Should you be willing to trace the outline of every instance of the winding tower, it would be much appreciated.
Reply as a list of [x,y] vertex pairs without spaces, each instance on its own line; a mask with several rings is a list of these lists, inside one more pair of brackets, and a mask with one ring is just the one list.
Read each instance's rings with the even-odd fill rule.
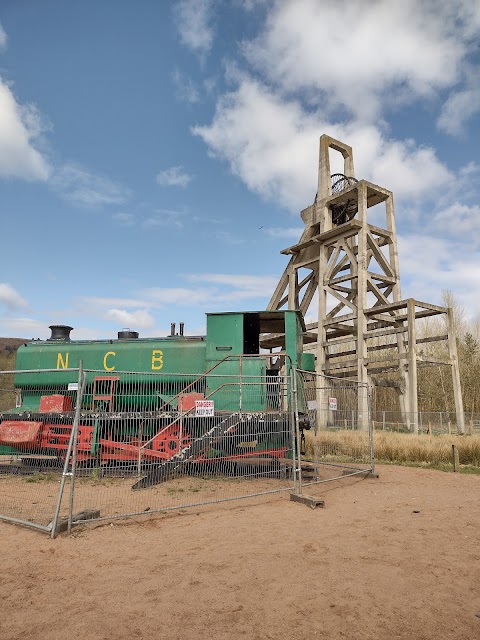
[[[393,387],[398,393],[402,414],[411,431],[418,433],[418,408],[417,369],[421,366],[443,365],[451,367],[458,432],[464,433],[464,417],[452,313],[451,309],[410,298],[402,299],[401,294],[393,195],[391,191],[367,181],[355,179],[352,147],[323,134],[320,141],[317,195],[313,204],[302,211],[301,216],[305,226],[299,242],[280,252],[291,257],[268,306],[268,310],[299,309],[307,319],[318,300],[318,319],[307,324],[307,338],[316,354],[316,372],[324,375],[353,378],[359,382],[371,385]],[[426,338],[417,336],[417,321],[430,316],[444,316],[446,333]],[[419,345],[436,340],[448,342],[449,357],[444,361],[425,355]],[[358,392],[358,427],[366,427],[368,418],[366,393]],[[331,152],[343,161],[343,173],[331,173]]]

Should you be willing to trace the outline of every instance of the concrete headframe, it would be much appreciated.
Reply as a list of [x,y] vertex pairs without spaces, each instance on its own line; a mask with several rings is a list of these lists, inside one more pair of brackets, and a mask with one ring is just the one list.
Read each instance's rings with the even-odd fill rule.
[[[301,212],[304,230],[298,243],[282,251],[290,260],[268,305],[269,310],[283,308],[300,309],[306,318],[314,300],[318,298],[318,314],[316,320],[307,324],[307,340],[316,354],[316,369],[318,374],[339,377],[355,378],[358,382],[373,385],[394,387],[399,393],[400,406],[406,422],[413,432],[418,432],[418,407],[417,370],[419,366],[444,365],[451,367],[458,432],[464,433],[464,417],[452,313],[450,309],[411,298],[403,300],[401,294],[393,195],[391,191],[367,181],[355,179],[352,147],[323,134],[320,139],[318,186],[315,202]],[[438,315],[446,317],[447,334],[430,338],[418,338],[416,324],[419,319]],[[442,361],[420,355],[419,343],[440,339],[448,343],[450,357]],[[358,393],[358,427],[366,426],[367,417],[367,394]],[[343,156],[343,174],[331,174],[330,162],[332,150]],[[385,226],[372,225],[368,220],[369,211],[373,218]]]

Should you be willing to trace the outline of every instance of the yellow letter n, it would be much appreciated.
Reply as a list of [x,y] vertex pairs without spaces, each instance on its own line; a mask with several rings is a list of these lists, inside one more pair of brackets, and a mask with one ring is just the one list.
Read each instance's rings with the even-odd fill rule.
[[64,369],[68,368],[68,364],[69,354],[68,351],[65,355],[65,361],[63,358],[62,354],[58,352],[57,361],[57,369],[63,368]]

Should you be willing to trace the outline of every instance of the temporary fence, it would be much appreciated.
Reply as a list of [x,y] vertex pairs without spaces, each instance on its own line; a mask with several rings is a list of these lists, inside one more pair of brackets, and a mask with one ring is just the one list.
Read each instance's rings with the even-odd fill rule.
[[299,392],[304,397],[312,429],[306,434],[302,446],[304,452],[301,463],[304,479],[307,473],[311,478],[302,481],[303,487],[307,484],[316,484],[340,480],[353,475],[363,475],[374,474],[374,447],[370,395],[368,385],[345,379],[325,376],[310,372],[299,372],[300,377]]
[[[293,490],[296,481],[296,419],[293,375],[250,376],[215,373],[184,376],[149,373],[87,371],[62,369],[25,372],[0,372],[0,380],[12,375],[22,394],[11,394],[0,415],[0,518],[29,525],[56,534],[59,527],[88,519],[109,519],[209,504]],[[58,392],[67,374],[78,382],[63,385],[66,391]],[[39,384],[39,380],[48,380],[48,384]]]
[[[68,448],[73,445],[72,428],[75,418],[79,373],[79,369],[66,369],[61,371],[56,370],[16,371],[0,372],[0,519],[31,526],[50,533],[52,525],[66,483],[71,484],[71,466],[63,473]],[[65,390],[60,397],[57,390],[67,375],[77,380],[77,384],[65,385]],[[41,398],[40,405],[34,403],[36,398]]]
[[109,520],[288,492],[302,495],[303,486],[374,472],[372,428],[368,387],[352,382],[304,372],[264,370],[264,375],[248,375],[255,368],[245,356],[238,361],[195,375],[73,369],[0,372],[0,422],[0,519],[26,524],[55,535],[59,530],[87,520]]
[[[94,475],[77,470],[78,477],[75,484],[74,511],[81,512],[93,506],[101,512],[98,517],[107,519],[216,503],[290,490],[293,486],[295,415],[293,411],[291,376],[257,376],[212,373],[196,376],[185,386],[185,376],[124,373],[119,375],[112,407],[103,407],[94,414],[95,428],[103,437],[95,439],[100,452]],[[86,395],[91,394],[93,404],[97,396],[92,387],[102,378],[101,372],[89,371]]]

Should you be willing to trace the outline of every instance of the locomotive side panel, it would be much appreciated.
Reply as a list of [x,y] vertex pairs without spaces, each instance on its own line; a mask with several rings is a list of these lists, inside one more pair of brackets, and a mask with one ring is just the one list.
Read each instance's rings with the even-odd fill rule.
[[[22,410],[38,411],[42,396],[47,388],[50,393],[67,393],[68,384],[78,382],[78,372],[67,370],[78,368],[82,360],[84,369],[102,372],[106,376],[118,377],[117,392],[123,384],[131,383],[131,376],[127,372],[136,372],[135,383],[144,387],[143,397],[136,398],[135,402],[137,406],[148,392],[148,387],[153,385],[156,377],[150,374],[161,374],[162,383],[178,387],[185,386],[205,371],[205,343],[202,339],[194,340],[174,339],[153,339],[108,341],[32,342],[20,348],[17,354],[17,368],[20,372],[15,375],[15,386],[22,391]],[[87,382],[91,387],[95,377],[102,374],[88,373]],[[21,373],[21,371],[34,371],[34,373]]]

